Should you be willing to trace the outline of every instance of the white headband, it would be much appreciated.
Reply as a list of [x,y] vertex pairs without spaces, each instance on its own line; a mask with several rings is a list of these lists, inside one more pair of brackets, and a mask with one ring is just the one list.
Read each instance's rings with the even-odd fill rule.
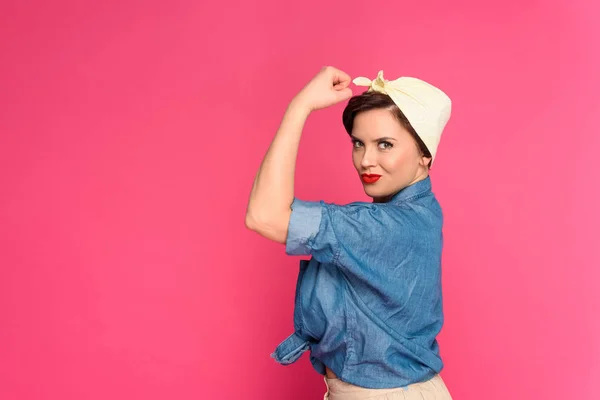
[[380,71],[374,81],[364,77],[357,77],[352,82],[358,86],[369,86],[369,92],[374,91],[388,95],[400,109],[407,118],[411,125],[422,140],[432,155],[432,165],[434,160],[443,130],[451,115],[451,100],[443,91],[424,81],[413,77],[401,77],[393,81],[388,81],[383,78],[383,71]]

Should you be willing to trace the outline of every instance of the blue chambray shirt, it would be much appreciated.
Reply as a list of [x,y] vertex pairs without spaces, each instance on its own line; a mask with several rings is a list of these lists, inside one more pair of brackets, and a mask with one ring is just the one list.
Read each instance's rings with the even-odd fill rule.
[[279,345],[272,355],[279,363],[286,365],[295,362],[306,350],[310,350],[310,361],[318,373],[325,374],[325,364],[343,381],[366,388],[394,388],[428,380],[443,369],[436,338],[443,325],[441,278],[442,226],[443,221],[442,210],[431,189],[431,177],[426,178],[403,189],[385,203],[354,202],[344,206],[320,201],[311,202],[294,199],[285,251],[289,255],[311,255],[311,260],[301,260],[294,307],[294,333]]

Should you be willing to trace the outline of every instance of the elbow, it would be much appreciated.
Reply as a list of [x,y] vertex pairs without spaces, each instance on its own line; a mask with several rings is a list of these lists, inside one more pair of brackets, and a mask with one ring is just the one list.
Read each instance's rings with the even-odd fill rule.
[[245,219],[245,224],[246,228],[260,233],[260,231],[268,229],[273,226],[275,221],[277,221],[277,216],[273,214],[272,210],[259,209],[255,208],[249,207],[246,212]]
[[247,211],[245,219],[245,225],[247,229],[260,233],[268,230],[271,225],[268,220],[263,217],[258,216],[255,214]]
[[287,224],[283,225],[284,224],[276,223],[272,220],[268,222],[250,213],[247,213],[245,219],[245,225],[248,229],[253,231],[266,238],[280,243],[285,243],[287,235]]
[[255,218],[250,213],[246,213],[245,220],[245,224],[246,228],[250,230],[255,231],[258,229],[258,224]]

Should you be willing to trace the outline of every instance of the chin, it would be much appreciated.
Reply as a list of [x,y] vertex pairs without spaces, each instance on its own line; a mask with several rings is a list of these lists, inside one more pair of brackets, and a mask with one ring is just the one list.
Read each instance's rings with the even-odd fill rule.
[[381,190],[377,190],[377,189],[370,185],[366,185],[365,183],[364,188],[365,194],[366,194],[371,197],[375,198],[376,197],[381,197],[386,195],[386,192]]

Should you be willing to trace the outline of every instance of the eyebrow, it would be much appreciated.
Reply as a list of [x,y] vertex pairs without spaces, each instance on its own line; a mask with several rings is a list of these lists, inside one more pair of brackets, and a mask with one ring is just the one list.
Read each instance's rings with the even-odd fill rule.
[[[396,139],[391,137],[379,137],[381,138],[374,139],[373,142],[387,141],[391,140],[392,141],[396,141]],[[357,140],[362,141],[353,135],[349,135],[352,136],[350,137]]]

